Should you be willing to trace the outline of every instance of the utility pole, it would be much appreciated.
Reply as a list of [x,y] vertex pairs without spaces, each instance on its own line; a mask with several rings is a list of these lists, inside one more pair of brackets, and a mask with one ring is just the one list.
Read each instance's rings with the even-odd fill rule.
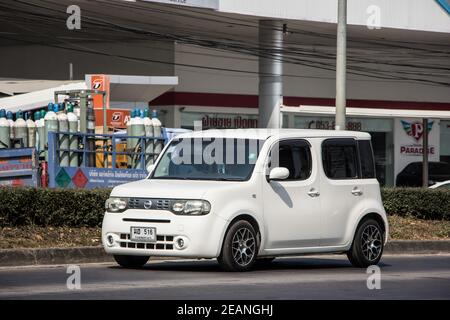
[[280,21],[266,20],[259,20],[259,46],[261,52],[268,52],[260,55],[259,60],[259,117],[258,124],[260,128],[281,128],[281,123],[280,106],[282,103],[283,81],[282,77],[283,71],[282,55],[283,43],[283,23]]
[[423,151],[423,159],[422,180],[423,184],[422,184],[424,188],[428,188],[429,185],[428,164],[428,119],[424,117],[422,127],[423,125],[423,136],[422,134],[423,143],[422,147]]
[[338,0],[337,36],[336,70],[336,107],[335,126],[335,130],[345,130],[346,104],[346,35],[347,13],[347,0]]

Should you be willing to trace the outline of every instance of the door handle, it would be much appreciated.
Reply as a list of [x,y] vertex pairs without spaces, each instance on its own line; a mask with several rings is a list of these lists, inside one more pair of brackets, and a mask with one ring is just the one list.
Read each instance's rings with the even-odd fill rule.
[[320,195],[319,191],[315,190],[317,189],[311,188],[313,189],[309,189],[311,190],[307,192],[308,195],[312,197],[318,197]]
[[356,196],[361,196],[363,193],[361,190],[356,187],[352,189],[351,193]]

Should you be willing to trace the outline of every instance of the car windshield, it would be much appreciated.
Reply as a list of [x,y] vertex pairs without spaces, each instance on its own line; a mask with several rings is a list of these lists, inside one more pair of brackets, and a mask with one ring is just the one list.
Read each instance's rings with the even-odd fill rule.
[[252,139],[218,138],[181,138],[172,141],[161,158],[153,172],[151,179],[172,179],[195,180],[213,180],[236,181],[244,181],[250,178],[264,140]]

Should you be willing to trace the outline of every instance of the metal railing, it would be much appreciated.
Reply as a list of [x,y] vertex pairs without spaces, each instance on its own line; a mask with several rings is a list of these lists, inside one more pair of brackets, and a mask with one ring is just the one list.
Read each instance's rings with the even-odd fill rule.
[[[130,169],[139,169],[146,170],[146,162],[150,157],[155,161],[159,153],[151,152],[146,152],[148,143],[153,143],[155,147],[158,142],[163,144],[167,139],[164,133],[162,137],[132,136],[117,134],[73,133],[75,132],[49,132],[48,141],[48,162],[60,165],[62,156],[66,153],[69,158],[71,153],[75,153],[80,161],[78,167],[97,167],[95,156],[99,154],[103,155],[103,168],[121,169],[117,167],[117,157],[121,155],[130,157],[132,165]],[[67,136],[69,140],[76,138],[78,147],[76,149],[68,148],[62,148],[60,145],[61,139]],[[133,149],[124,151],[117,151],[117,144],[126,144],[127,139],[135,139],[137,142]],[[100,150],[97,149],[99,141],[101,143]],[[111,155],[111,161],[108,160]]]

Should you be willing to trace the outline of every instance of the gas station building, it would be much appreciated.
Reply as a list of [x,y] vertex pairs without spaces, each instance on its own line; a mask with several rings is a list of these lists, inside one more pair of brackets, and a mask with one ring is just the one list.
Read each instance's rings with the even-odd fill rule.
[[[336,25],[337,1],[291,0],[216,0],[78,1],[59,1],[28,0],[20,2],[5,1],[0,27],[3,32],[0,52],[0,107],[13,110],[41,108],[47,104],[40,93],[64,86],[87,87],[95,85],[92,77],[104,77],[109,83],[108,124],[113,126],[119,112],[125,118],[129,109],[150,107],[159,111],[159,117],[165,127],[193,129],[195,121],[201,122],[204,129],[217,128],[251,128],[261,126],[293,128],[334,129]],[[394,185],[396,176],[409,162],[421,160],[422,118],[429,118],[429,161],[450,161],[450,14],[442,3],[432,0],[348,0],[347,129],[371,132],[379,181],[384,185]],[[67,7],[74,4],[80,7],[81,29],[69,29],[66,24],[68,18]]]

